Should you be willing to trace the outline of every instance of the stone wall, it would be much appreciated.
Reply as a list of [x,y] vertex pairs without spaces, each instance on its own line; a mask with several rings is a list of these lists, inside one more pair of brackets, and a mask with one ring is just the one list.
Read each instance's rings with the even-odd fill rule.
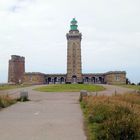
[[34,85],[41,84],[45,84],[45,74],[39,73],[25,73],[23,79],[22,83],[25,84],[30,84]]
[[23,78],[23,74],[25,73],[25,58],[20,56],[14,55],[12,55],[10,60],[9,61],[8,79],[8,83],[16,84],[20,84],[21,83]]
[[126,72],[124,71],[117,71],[119,72],[115,71],[113,72],[107,72],[105,75],[105,83],[108,84],[126,84]]

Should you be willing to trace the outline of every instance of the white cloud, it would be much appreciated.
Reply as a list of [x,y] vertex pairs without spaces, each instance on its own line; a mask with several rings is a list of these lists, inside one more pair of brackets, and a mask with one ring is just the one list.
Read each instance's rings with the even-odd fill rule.
[[140,60],[140,54],[139,56],[140,46],[140,17],[139,19],[140,9],[139,10],[140,0],[105,0],[76,0],[78,1],[70,0],[2,0],[0,2],[0,73],[0,82],[5,82],[7,79],[7,67],[9,58],[13,54],[22,55],[26,57],[26,70],[29,71],[53,72],[57,73],[66,72],[66,50],[67,46],[65,34],[69,31],[69,23],[72,17],[76,17],[79,22],[79,28],[83,35],[82,46],[83,72],[105,72],[111,70],[124,70],[128,71],[128,77],[135,81],[140,81],[140,73],[139,75],[140,66],[138,60]]

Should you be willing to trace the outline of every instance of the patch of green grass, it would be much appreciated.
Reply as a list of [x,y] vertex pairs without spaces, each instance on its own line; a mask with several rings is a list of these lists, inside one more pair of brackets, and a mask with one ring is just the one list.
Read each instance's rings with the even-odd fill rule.
[[130,88],[136,90],[140,90],[140,85],[127,85],[121,84],[123,85],[116,85],[119,86],[127,88]]
[[0,85],[0,90],[8,90],[13,89],[27,87],[31,85]]
[[105,89],[103,86],[94,85],[88,84],[58,84],[54,85],[49,85],[37,88],[35,90],[43,92],[78,92],[82,90],[87,90],[89,92],[101,91]]
[[140,90],[140,86],[138,85],[122,85],[123,87],[130,88],[137,90]]

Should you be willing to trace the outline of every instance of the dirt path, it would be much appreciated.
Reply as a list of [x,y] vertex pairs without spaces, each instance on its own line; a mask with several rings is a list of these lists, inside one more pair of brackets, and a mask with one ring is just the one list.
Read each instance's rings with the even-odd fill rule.
[[[110,95],[119,94],[130,93],[136,90],[132,89],[119,86],[111,85],[101,85],[107,89],[103,91],[96,93],[99,95]],[[94,94],[96,94],[95,92]]]

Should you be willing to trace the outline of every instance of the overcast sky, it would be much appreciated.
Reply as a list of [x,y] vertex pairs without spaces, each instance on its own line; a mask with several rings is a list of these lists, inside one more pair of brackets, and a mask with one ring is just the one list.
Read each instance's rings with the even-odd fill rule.
[[94,73],[111,71],[116,70],[125,70],[127,73],[127,77],[133,82],[140,82],[140,0],[0,0],[0,82],[7,82],[8,72],[8,60],[10,59],[10,55],[18,55],[25,56],[26,60],[26,72],[60,73],[66,73],[66,63],[67,47],[66,34],[69,30],[70,22],[74,16],[78,21],[79,29],[83,36],[82,43],[82,63],[83,73]]

